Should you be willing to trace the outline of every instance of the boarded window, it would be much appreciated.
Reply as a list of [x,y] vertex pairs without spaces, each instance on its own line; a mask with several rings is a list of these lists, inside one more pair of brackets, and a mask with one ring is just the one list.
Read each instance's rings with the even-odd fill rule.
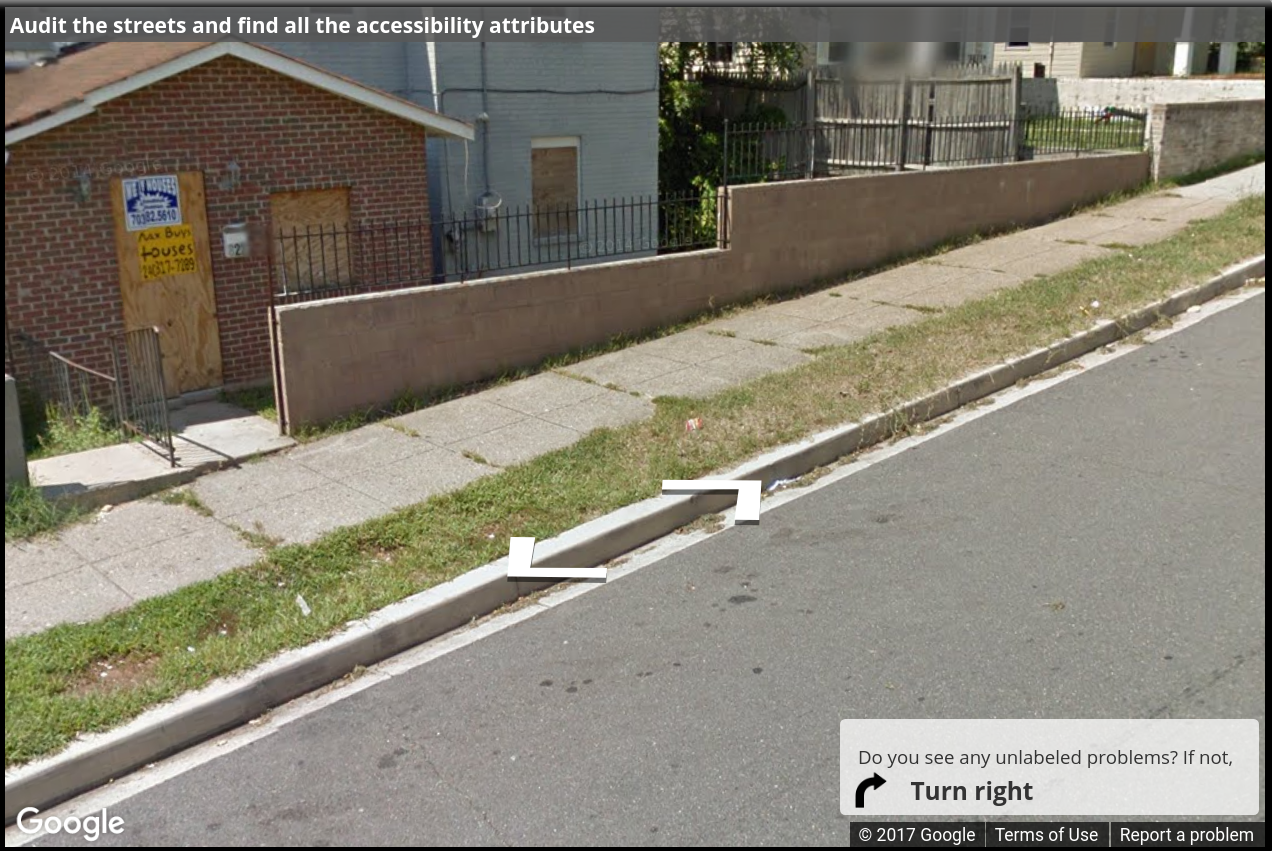
[[350,230],[349,188],[328,189],[276,193],[270,196],[271,225],[274,231],[278,280],[277,285],[281,292],[317,290],[348,285],[353,281],[353,239]]
[[535,220],[535,234],[537,238],[571,237],[578,234],[579,174],[579,149],[577,139],[553,139],[532,141],[531,161],[532,198]]

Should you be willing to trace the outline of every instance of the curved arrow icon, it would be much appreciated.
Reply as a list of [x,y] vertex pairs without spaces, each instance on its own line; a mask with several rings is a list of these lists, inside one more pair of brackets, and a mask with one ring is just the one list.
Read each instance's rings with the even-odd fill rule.
[[734,522],[754,524],[759,523],[762,483],[758,480],[663,480],[663,492],[677,494],[693,494],[716,491],[734,490],[738,493]]
[[532,568],[533,554],[536,539],[532,537],[511,537],[508,567],[508,579],[596,579],[605,580],[607,576],[607,568],[603,566],[590,568],[558,568],[554,567]]
[[886,783],[886,780],[876,773],[873,776],[862,781],[857,787],[855,795],[855,804],[856,808],[861,809],[865,807],[865,795],[868,789],[877,789]]

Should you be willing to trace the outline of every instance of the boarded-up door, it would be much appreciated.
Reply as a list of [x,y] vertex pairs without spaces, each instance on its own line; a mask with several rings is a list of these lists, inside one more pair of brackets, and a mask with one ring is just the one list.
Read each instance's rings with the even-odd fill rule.
[[349,188],[333,188],[275,193],[270,196],[270,215],[275,238],[278,285],[285,292],[320,290],[347,286],[353,279],[355,245],[350,229]]
[[222,362],[206,213],[203,177],[199,172],[111,180],[125,330],[158,327],[163,357],[165,386],[169,396],[220,386],[222,379]]

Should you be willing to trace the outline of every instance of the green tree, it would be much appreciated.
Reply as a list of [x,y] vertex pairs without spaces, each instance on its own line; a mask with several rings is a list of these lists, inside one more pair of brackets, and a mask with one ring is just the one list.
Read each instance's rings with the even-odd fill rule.
[[[660,46],[659,133],[659,187],[661,195],[695,195],[701,200],[699,217],[701,228],[714,228],[716,191],[721,182],[725,160],[723,117],[705,113],[706,91],[700,72],[710,66],[708,42],[671,42]],[[778,78],[797,70],[803,62],[804,46],[797,42],[749,43],[739,53],[737,64],[747,77],[761,84],[765,78]],[[739,123],[787,124],[786,116],[779,110],[768,107],[752,107],[734,119]]]

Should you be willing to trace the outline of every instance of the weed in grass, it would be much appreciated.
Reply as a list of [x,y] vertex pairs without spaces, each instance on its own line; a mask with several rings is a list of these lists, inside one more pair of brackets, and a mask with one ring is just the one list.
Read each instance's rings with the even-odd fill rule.
[[36,485],[16,483],[9,488],[5,503],[5,542],[24,540],[51,533],[83,516],[83,512],[69,505],[63,505],[47,499]]
[[283,544],[282,539],[265,532],[259,521],[255,521],[252,529],[246,529],[232,523],[226,524],[238,534],[240,538],[250,546],[267,552],[275,550]]
[[156,497],[157,501],[170,505],[177,505],[184,506],[204,516],[213,516],[212,510],[199,499],[198,495],[188,488],[177,488],[160,493]]
[[897,305],[891,305],[881,301],[876,303],[887,306],[897,306],[909,310],[925,314],[938,314],[942,312],[941,308],[933,306],[910,303],[904,303]]
[[92,407],[84,412],[76,412],[63,416],[55,407],[50,406],[45,417],[45,431],[37,436],[36,447],[29,457],[33,460],[92,450],[119,444],[125,442],[125,437],[116,423],[98,407]]
[[1099,247],[1111,250],[1128,251],[1132,250],[1134,246],[1124,243],[1116,242],[1102,243]]
[[688,534],[701,531],[712,533],[720,531],[725,528],[724,514],[714,513],[704,515],[676,530],[676,534]]
[[553,373],[572,380],[592,385],[599,386],[599,382],[587,376],[578,374],[564,369],[554,369]]
[[383,423],[386,427],[412,438],[420,438],[421,436],[417,430],[406,426],[401,423],[389,420]]
[[499,466],[487,460],[484,456],[469,450],[463,450],[461,453],[462,457],[474,462],[485,466],[494,467]]

